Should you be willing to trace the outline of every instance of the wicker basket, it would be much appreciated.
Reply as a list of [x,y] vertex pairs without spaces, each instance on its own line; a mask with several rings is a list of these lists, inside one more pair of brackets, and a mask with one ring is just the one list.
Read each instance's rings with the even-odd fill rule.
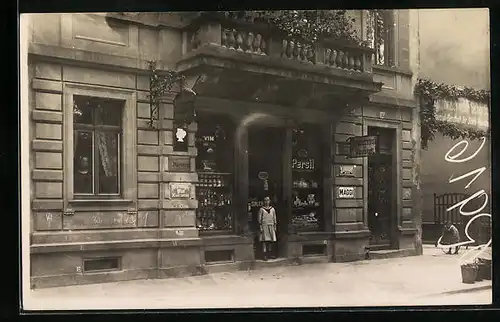
[[492,278],[492,261],[487,259],[483,259],[482,258],[478,259],[478,274],[479,278],[486,280],[491,280]]

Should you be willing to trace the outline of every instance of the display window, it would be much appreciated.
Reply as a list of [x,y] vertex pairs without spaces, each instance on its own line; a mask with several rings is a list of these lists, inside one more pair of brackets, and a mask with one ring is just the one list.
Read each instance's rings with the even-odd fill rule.
[[198,115],[198,130],[196,136],[196,145],[198,152],[196,159],[196,168],[198,175],[198,182],[196,188],[196,194],[198,202],[197,217],[197,227],[200,231],[207,232],[231,232],[234,227],[233,204],[234,152],[234,123],[226,117],[215,115]]

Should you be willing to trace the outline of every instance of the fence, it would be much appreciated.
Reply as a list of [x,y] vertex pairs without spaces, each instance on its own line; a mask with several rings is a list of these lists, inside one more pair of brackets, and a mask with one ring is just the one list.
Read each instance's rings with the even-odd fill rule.
[[[470,195],[463,193],[446,193],[440,195],[434,194],[434,223],[433,225],[437,233],[447,221],[451,221],[453,225],[457,226],[461,234],[461,239],[465,241],[467,239],[464,232],[466,225],[473,216],[464,216],[460,214],[460,207],[457,207],[449,211],[447,209],[470,196]],[[491,218],[483,216],[484,217],[477,218],[469,227],[468,232],[471,237],[476,240],[475,244],[486,243],[491,237]],[[464,208],[465,211],[472,211],[479,208],[484,200],[473,199]],[[490,207],[488,206],[480,213],[489,213]]]

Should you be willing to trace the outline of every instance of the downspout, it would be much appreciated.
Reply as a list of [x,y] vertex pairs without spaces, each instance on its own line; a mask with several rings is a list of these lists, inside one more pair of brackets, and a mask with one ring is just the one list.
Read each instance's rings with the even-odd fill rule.
[[[423,196],[420,185],[421,181],[420,173],[421,151],[421,146],[420,107],[420,102],[419,98],[414,96],[416,105],[412,112],[412,182],[413,220],[416,229],[415,242],[415,250],[417,255],[422,255],[423,251],[422,238],[422,220]],[[409,38],[415,40],[412,44],[415,49],[409,52],[413,52],[414,58],[412,59],[413,63],[413,67],[412,84],[414,88],[418,78],[420,70],[420,47],[419,10],[413,9],[410,12],[410,28],[414,29]]]

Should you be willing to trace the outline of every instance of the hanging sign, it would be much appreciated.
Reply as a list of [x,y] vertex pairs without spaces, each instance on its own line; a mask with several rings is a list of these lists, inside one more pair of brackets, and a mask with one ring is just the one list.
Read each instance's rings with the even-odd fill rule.
[[350,157],[353,158],[361,157],[365,157],[379,153],[379,143],[378,136],[361,136],[357,137],[352,137],[348,139],[348,141],[350,148]]

